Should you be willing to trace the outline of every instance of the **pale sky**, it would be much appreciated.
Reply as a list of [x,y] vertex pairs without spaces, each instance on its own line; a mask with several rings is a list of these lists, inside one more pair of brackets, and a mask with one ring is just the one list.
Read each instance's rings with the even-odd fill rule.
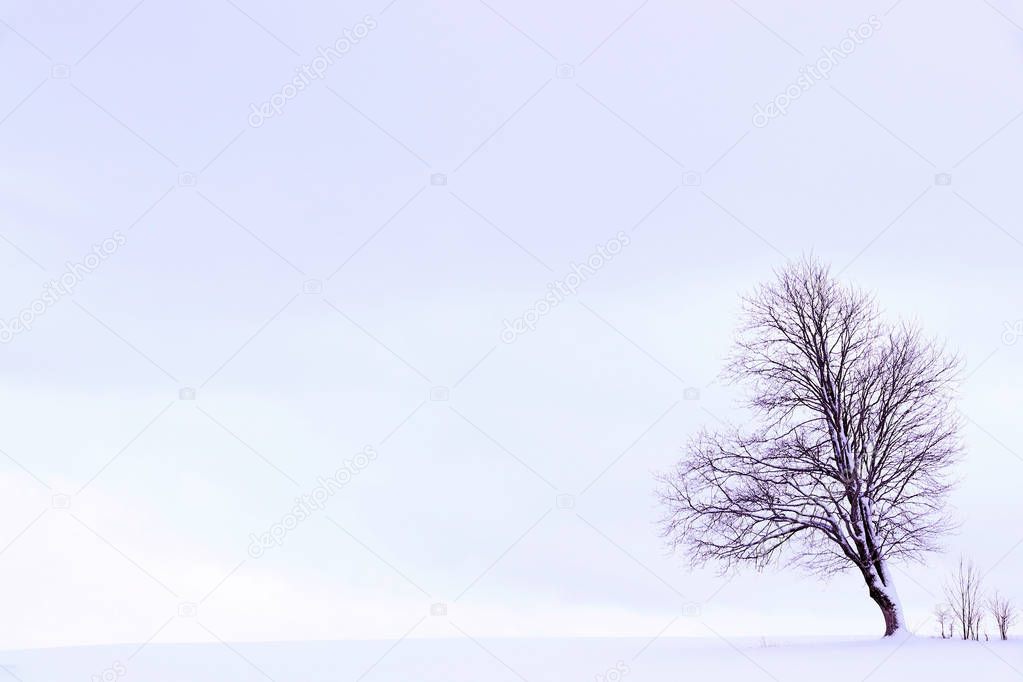
[[[726,577],[690,569],[658,538],[653,474],[672,465],[691,432],[718,419],[741,420],[736,389],[715,382],[737,318],[738,297],[789,259],[811,251],[876,296],[890,315],[914,320],[968,360],[962,395],[967,451],[953,503],[963,526],[925,566],[898,567],[898,587],[911,625],[925,632],[947,568],[964,552],[989,572],[988,583],[1023,601],[1017,482],[1023,472],[1019,394],[1023,375],[1022,236],[1018,164],[1023,136],[1023,10],[1004,0],[926,3],[910,0],[808,6],[795,2],[525,2],[465,0],[285,4],[253,0],[17,1],[0,5],[0,296],[3,430],[0,463],[0,649],[97,643],[474,636],[878,634],[882,619],[852,572],[824,582],[784,569]],[[629,242],[510,344],[501,339],[504,328],[621,232]],[[257,558],[250,538],[283,526],[296,501],[368,446],[376,456]],[[754,124],[754,113],[795,84],[786,114]],[[870,35],[836,58],[847,33],[865,26]],[[827,81],[805,75],[827,53],[833,61]],[[314,68],[323,74],[298,91],[284,86]],[[43,292],[68,271],[74,293]],[[254,127],[252,111],[274,101],[278,110]],[[326,66],[317,50],[341,40],[343,48]]]

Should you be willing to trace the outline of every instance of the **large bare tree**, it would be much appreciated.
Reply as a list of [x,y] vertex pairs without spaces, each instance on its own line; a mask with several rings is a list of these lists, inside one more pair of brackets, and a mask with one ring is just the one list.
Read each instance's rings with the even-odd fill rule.
[[693,563],[719,562],[726,569],[742,564],[765,565],[778,558],[823,574],[853,567],[863,578],[869,595],[883,613],[886,637],[905,627],[889,561],[919,559],[951,525],[943,505],[951,484],[949,469],[960,451],[960,424],[952,405],[960,362],[911,326],[884,322],[871,296],[836,281],[824,265],[806,258],[783,269],[775,279],[744,299],[744,319],[726,375],[748,388],[751,420],[746,427],[702,432],[692,439],[676,469],[662,476],[661,498],[666,509],[662,532],[676,548],[687,551]]

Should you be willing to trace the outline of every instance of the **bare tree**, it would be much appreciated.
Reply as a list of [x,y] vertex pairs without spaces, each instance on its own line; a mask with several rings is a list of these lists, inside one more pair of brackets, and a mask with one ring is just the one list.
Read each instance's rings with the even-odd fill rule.
[[944,639],[953,637],[953,627],[952,614],[947,604],[940,604],[935,607],[933,614],[939,625],[941,638]]
[[957,568],[953,571],[951,579],[946,583],[944,590],[950,606],[955,623],[959,626],[960,635],[963,640],[979,640],[980,623],[983,617],[983,605],[981,601],[981,574],[972,562],[961,557]]
[[824,575],[853,567],[863,578],[869,595],[882,612],[887,637],[905,625],[888,561],[920,558],[950,526],[943,505],[951,484],[947,472],[960,451],[959,422],[951,408],[959,362],[910,327],[883,323],[872,297],[834,281],[826,267],[809,259],[782,269],[775,282],[762,286],[744,300],[744,319],[726,375],[750,389],[751,426],[716,432],[704,431],[692,439],[678,467],[662,477],[663,533],[676,548],[687,550],[694,565],[715,561],[727,568],[746,563],[760,567],[779,557]]
[[988,600],[988,609],[999,631],[1000,636],[1002,640],[1007,640],[1009,628],[1017,622],[1018,618],[1018,612],[1014,604],[1007,598],[1003,597],[996,591]]

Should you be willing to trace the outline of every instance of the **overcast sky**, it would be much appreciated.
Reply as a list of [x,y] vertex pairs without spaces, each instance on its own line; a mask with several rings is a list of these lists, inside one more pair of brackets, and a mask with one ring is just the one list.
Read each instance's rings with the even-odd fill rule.
[[[721,577],[712,570],[691,571],[658,538],[653,474],[670,466],[695,428],[740,418],[736,390],[715,382],[737,318],[738,297],[790,259],[812,251],[848,280],[875,292],[888,315],[915,320],[968,360],[962,394],[967,452],[954,502],[962,528],[926,566],[898,567],[898,585],[911,626],[925,629],[947,568],[962,551],[976,558],[993,585],[1021,600],[1018,507],[1023,454],[1019,399],[1023,369],[1019,163],[1023,131],[1023,10],[1004,0],[933,3],[905,0],[808,7],[800,2],[514,2],[499,0],[280,3],[252,0],[67,2],[5,2],[0,10],[0,341],[0,450],[0,648],[115,642],[367,638],[413,636],[880,634],[881,619],[857,575],[838,575],[826,583],[783,569]],[[348,461],[351,470],[302,521],[288,514]],[[557,305],[536,307],[555,283]],[[271,531],[280,544],[252,544]]]

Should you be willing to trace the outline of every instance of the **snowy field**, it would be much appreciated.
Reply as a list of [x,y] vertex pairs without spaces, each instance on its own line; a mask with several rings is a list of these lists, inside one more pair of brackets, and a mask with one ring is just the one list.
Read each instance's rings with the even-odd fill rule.
[[1,653],[0,662],[12,679],[30,682],[141,680],[148,682],[244,682],[270,679],[276,682],[315,682],[331,680],[474,682],[595,680],[599,682],[690,680],[826,680],[836,682],[930,680],[1013,681],[1023,676],[1023,644],[1019,641],[964,642],[919,638],[890,641],[704,639],[479,639],[381,641],[307,642],[259,644],[162,644],[46,649]]

